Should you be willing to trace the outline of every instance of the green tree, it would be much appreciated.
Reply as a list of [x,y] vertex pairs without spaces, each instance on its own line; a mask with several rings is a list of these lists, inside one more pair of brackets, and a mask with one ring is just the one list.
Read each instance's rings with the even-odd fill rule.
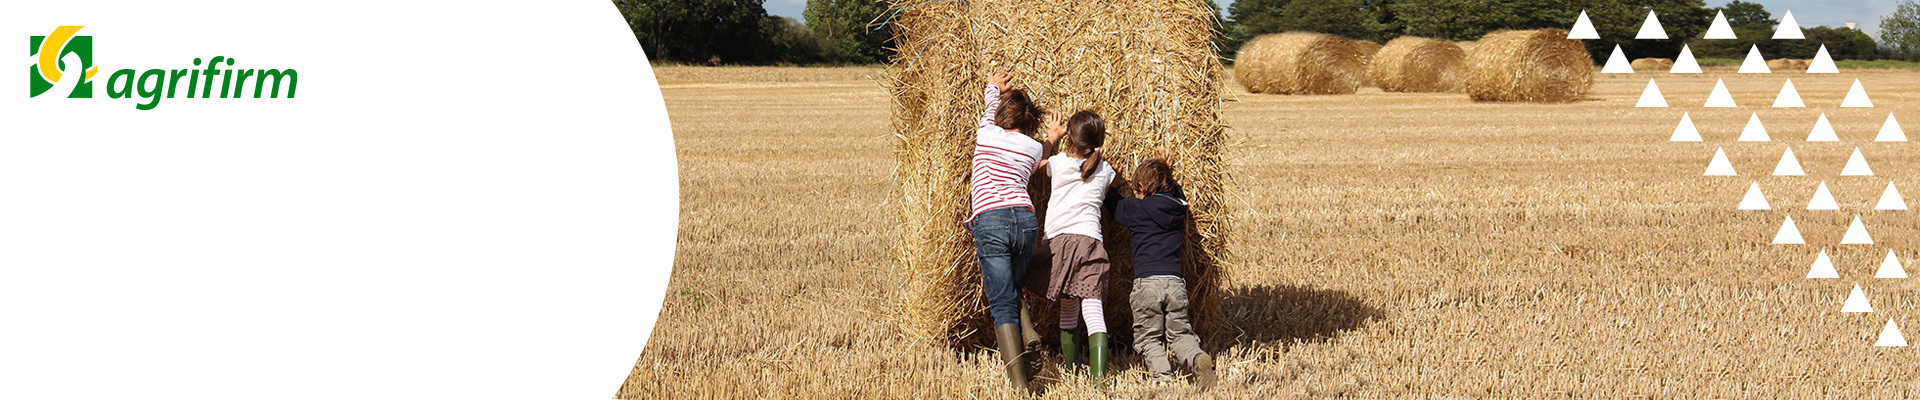
[[1916,4],[1914,0],[1902,0],[1898,5],[1893,13],[1883,17],[1880,21],[1880,43],[1885,46],[1894,56],[1909,60],[1920,59],[1920,4]]
[[893,53],[885,47],[892,34],[890,25],[876,29],[869,26],[889,8],[878,0],[810,0],[803,14],[809,28],[820,43],[819,47],[827,61],[839,63],[872,63],[883,62]]
[[653,60],[699,63],[763,63],[769,61],[771,44],[766,31],[768,17],[761,0],[613,0],[616,6],[623,15],[648,56]]
[[768,33],[772,51],[773,62],[788,64],[811,64],[823,62],[822,53],[820,42],[805,24],[788,17],[773,17],[766,20],[766,29]]
[[1757,3],[1751,3],[1738,0],[1734,0],[1715,10],[1723,13],[1731,27],[1746,27],[1759,26],[1769,30],[1779,22],[1773,18],[1771,13],[1765,9],[1764,5]]

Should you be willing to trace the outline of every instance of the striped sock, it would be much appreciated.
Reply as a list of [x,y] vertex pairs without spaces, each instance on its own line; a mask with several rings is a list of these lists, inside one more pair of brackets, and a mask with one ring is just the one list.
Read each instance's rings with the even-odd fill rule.
[[1079,313],[1079,309],[1074,307],[1063,305],[1059,309],[1059,325],[1062,330],[1071,330],[1078,327]]
[[1088,334],[1102,333],[1106,333],[1107,329],[1104,319],[1103,305],[1101,299],[1085,299],[1082,301],[1081,312],[1083,318],[1086,322]]

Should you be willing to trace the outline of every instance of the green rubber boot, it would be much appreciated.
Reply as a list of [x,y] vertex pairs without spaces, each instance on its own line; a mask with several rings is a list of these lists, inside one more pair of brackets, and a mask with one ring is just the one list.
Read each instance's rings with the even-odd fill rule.
[[1089,375],[1093,382],[1096,388],[1105,389],[1104,374],[1107,365],[1108,341],[1108,334],[1104,332],[1089,335],[1089,343],[1088,347],[1089,361]]
[[1062,329],[1060,332],[1060,343],[1063,357],[1062,364],[1063,368],[1069,371],[1078,371],[1081,346],[1076,334],[1072,330]]

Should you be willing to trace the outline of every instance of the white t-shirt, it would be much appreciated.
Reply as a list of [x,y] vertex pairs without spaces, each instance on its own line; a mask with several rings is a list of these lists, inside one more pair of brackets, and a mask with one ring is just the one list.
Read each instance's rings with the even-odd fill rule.
[[1116,176],[1110,165],[1102,161],[1094,171],[1092,179],[1083,180],[1080,172],[1084,159],[1074,158],[1062,153],[1049,158],[1047,167],[1051,182],[1051,192],[1046,213],[1045,226],[1045,237],[1050,239],[1062,234],[1078,234],[1102,240],[1101,229],[1101,209],[1108,186]]

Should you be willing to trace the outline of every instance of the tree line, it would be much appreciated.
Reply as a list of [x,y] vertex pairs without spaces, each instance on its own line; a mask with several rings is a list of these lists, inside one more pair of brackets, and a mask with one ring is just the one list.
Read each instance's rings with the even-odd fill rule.
[[[1686,45],[1700,58],[1743,58],[1754,45],[1770,58],[1811,58],[1823,44],[1835,59],[1920,59],[1920,6],[1913,0],[1900,0],[1896,12],[1879,20],[1879,40],[1859,30],[1844,27],[1802,26],[1805,40],[1771,40],[1780,18],[1758,3],[1737,0],[1710,9],[1703,0],[1236,0],[1225,10],[1217,39],[1222,57],[1230,63],[1239,46],[1257,35],[1293,31],[1311,31],[1382,43],[1403,34],[1464,42],[1500,29],[1565,28],[1584,10],[1603,38],[1586,42],[1595,60],[1606,60],[1617,43],[1628,58],[1673,58]],[[809,0],[803,15],[805,22],[767,14],[762,0],[613,0],[652,61],[700,64],[850,64],[883,63],[890,57],[891,26],[883,23],[890,10],[885,0]],[[1650,9],[1656,13],[1670,40],[1633,40]],[[1701,40],[1716,13],[1724,13],[1738,40]]]

